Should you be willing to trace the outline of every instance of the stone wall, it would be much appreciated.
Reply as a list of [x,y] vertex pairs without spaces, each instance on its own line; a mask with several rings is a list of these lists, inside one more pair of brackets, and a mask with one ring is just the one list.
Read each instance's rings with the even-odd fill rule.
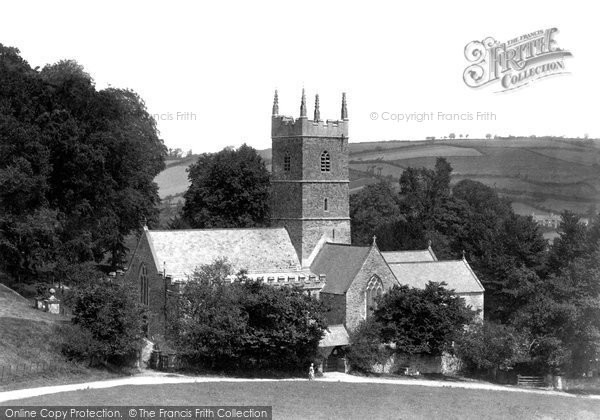
[[373,365],[373,372],[378,373],[402,373],[405,367],[408,367],[410,372],[417,372],[421,374],[429,374],[434,373],[448,375],[455,375],[460,371],[461,365],[461,361],[456,357],[445,352],[442,356],[419,355],[403,354],[393,354],[384,365],[380,364]]
[[345,324],[348,331],[351,332],[358,326],[360,322],[366,319],[366,286],[371,277],[376,274],[381,280],[386,291],[398,283],[394,275],[376,246],[371,248],[371,250],[358,274],[348,290],[346,294],[346,319]]
[[148,304],[149,308],[148,333],[148,338],[152,339],[156,336],[163,336],[165,331],[165,311],[166,295],[165,282],[162,275],[158,271],[155,263],[153,259],[152,252],[148,240],[147,235],[144,231],[125,276],[125,281],[133,282],[138,288],[138,299],[141,295],[141,286],[140,275],[143,264],[146,267],[148,280]]

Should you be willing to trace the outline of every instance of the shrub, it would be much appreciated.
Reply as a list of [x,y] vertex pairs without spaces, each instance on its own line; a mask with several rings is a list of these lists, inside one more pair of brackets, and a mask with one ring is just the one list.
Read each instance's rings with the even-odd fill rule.
[[509,370],[519,363],[525,362],[528,358],[528,352],[529,346],[527,336],[511,326],[497,324],[489,321],[482,325],[474,325],[467,329],[462,336],[458,338],[455,344],[455,351],[465,364],[468,370]]
[[192,279],[184,286],[178,300],[171,305],[168,320],[169,336],[179,354],[190,363],[211,369],[226,370],[268,370],[293,372],[305,369],[317,356],[318,345],[325,327],[322,304],[314,298],[307,296],[298,288],[276,287],[251,281],[240,272],[237,281],[232,284],[225,280],[230,274],[230,266],[222,259],[212,264],[200,267],[194,274]]
[[86,358],[93,364],[107,362],[118,366],[129,365],[136,357],[143,345],[146,309],[138,300],[133,286],[109,283],[89,284],[74,290],[70,298],[73,314],[73,329],[64,329],[63,334],[63,350],[67,356],[80,359]]
[[464,326],[471,322],[475,313],[465,306],[464,300],[456,295],[453,291],[444,288],[445,283],[439,283],[429,282],[424,289],[410,288],[406,286],[396,286],[378,300],[378,307],[374,312],[373,318],[380,325],[379,334],[381,342],[393,344],[397,353],[440,355],[445,351],[450,351],[453,340],[463,331]]
[[361,323],[350,335],[350,345],[346,354],[349,363],[352,369],[367,373],[372,371],[375,364],[385,364],[393,352],[390,348],[382,343],[380,339],[380,331],[381,325],[371,318]]

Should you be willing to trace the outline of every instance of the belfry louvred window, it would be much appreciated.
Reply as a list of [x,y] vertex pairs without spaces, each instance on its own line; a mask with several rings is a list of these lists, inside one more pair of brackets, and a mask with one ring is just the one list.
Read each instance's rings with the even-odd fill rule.
[[331,162],[330,155],[327,151],[323,151],[321,155],[321,171],[324,172],[330,172],[331,166]]
[[284,170],[285,172],[289,172],[291,169],[291,156],[288,154],[290,153],[286,153],[284,157]]

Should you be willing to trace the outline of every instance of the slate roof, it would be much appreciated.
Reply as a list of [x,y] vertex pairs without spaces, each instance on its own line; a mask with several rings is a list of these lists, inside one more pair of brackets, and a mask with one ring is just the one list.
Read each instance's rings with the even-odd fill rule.
[[475,293],[484,292],[484,288],[475,274],[465,260],[460,260],[456,261],[443,261],[402,263],[390,264],[390,267],[400,284],[423,289],[429,281],[438,282],[447,282],[447,289],[454,289],[456,293]]
[[343,324],[337,324],[328,326],[323,337],[319,343],[319,347],[332,347],[346,345],[350,344],[349,334]]
[[384,258],[388,264],[411,262],[437,261],[437,258],[433,252],[431,248],[423,250],[405,251],[401,251],[381,252]]
[[326,243],[314,260],[310,268],[313,273],[326,274],[327,281],[321,292],[325,293],[340,294],[345,293],[360,270],[371,249],[369,246],[363,247],[331,243]]
[[167,275],[171,275],[174,280],[187,280],[187,276],[193,273],[194,269],[200,265],[212,263],[215,259],[226,257],[235,272],[244,268],[251,272],[294,272],[301,269],[298,257],[285,228],[256,228],[254,229],[217,229],[195,230],[146,230],[145,232],[149,240],[157,267],[160,273],[165,267]]

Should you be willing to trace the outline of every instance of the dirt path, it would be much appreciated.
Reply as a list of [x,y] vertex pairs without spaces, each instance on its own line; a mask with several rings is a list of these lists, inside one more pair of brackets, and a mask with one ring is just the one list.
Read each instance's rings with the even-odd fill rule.
[[[5,402],[43,395],[88,389],[99,389],[127,385],[147,385],[193,383],[224,382],[306,381],[306,379],[285,379],[281,380],[211,377],[197,377],[151,371],[146,371],[136,376],[119,379],[84,383],[16,390],[12,391],[0,392],[0,402]],[[410,379],[393,379],[361,377],[340,373],[327,373],[325,376],[316,380],[326,382],[371,383],[407,386],[445,387],[469,389],[540,394],[560,397],[594,399],[600,400],[600,395],[586,396],[578,396],[558,391],[538,389],[525,389],[512,386],[505,386],[474,382],[456,382]]]

